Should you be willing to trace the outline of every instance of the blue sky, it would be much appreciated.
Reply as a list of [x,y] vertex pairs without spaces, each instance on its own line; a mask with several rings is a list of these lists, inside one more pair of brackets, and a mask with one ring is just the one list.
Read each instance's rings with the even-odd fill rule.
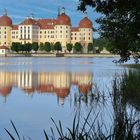
[[[58,7],[65,7],[66,11],[66,15],[67,14],[70,16],[71,20],[73,26],[78,26],[79,21],[84,17],[84,16],[83,12],[79,11],[77,11],[78,1],[79,0],[0,0],[0,15],[2,15],[5,8],[7,9],[8,13],[8,14],[12,19],[14,24],[17,24],[21,22],[28,16],[30,16],[31,13],[33,13],[35,18],[56,18],[58,9]],[[92,8],[88,8],[87,13],[88,13],[88,17],[93,21],[93,26],[96,28],[98,28],[98,26],[95,21],[100,15],[93,10]],[[97,32],[92,35],[96,38],[99,36]]]

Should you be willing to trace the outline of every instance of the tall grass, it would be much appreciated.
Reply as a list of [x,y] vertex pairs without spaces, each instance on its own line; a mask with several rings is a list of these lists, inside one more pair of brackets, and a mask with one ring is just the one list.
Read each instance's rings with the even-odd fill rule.
[[120,83],[120,87],[121,89],[122,95],[125,101],[134,106],[136,109],[140,111],[140,69],[136,70],[130,70],[127,72],[126,72],[122,75],[122,79]]
[[[113,83],[112,99],[112,103],[114,110],[113,116],[114,118],[113,130],[112,135],[113,133],[114,137],[113,139],[118,140],[135,140],[140,139],[140,120],[139,116],[134,108],[131,108],[131,110],[127,104],[127,100],[124,98],[124,94],[127,94],[127,90],[124,89],[130,88],[132,91],[132,88],[128,86],[126,82],[125,84],[125,80],[126,76],[128,78],[130,73],[126,73],[126,71],[122,76],[121,78],[115,78],[114,82]],[[126,88],[123,88],[124,87]]]

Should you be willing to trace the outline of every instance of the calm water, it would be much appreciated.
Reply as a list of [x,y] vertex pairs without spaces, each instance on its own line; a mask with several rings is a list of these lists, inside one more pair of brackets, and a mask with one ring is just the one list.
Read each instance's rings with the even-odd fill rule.
[[[4,130],[6,128],[13,132],[10,122],[11,119],[14,122],[21,135],[28,136],[35,140],[43,139],[44,137],[42,129],[46,129],[49,134],[50,130],[50,127],[54,126],[51,120],[51,116],[55,121],[61,120],[64,127],[72,126],[72,121],[76,111],[80,110],[83,116],[87,114],[91,107],[96,109],[94,113],[99,111],[103,113],[105,118],[109,123],[108,111],[102,106],[96,106],[93,101],[90,97],[91,92],[94,93],[96,83],[101,90],[110,90],[110,87],[112,80],[116,73],[120,73],[125,69],[122,67],[111,62],[115,58],[41,58],[15,57],[13,58],[0,58],[0,137],[4,139],[8,140],[9,138]],[[79,99],[83,95],[90,96],[86,99],[82,98],[81,102]]]

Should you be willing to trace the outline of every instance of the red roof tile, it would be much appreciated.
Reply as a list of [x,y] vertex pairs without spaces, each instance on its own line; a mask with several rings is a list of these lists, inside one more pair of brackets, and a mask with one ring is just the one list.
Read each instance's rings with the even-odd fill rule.
[[79,26],[79,28],[92,28],[93,24],[91,20],[89,19],[87,18],[89,17],[85,17],[80,21]]
[[59,25],[67,25],[71,26],[71,22],[70,17],[65,14],[66,13],[63,13],[59,16],[58,16],[56,24]]
[[13,25],[12,31],[13,30],[18,30],[18,25]]
[[35,19],[29,18],[25,20],[21,23],[19,24],[22,25],[38,25],[37,21]]
[[4,16],[0,17],[0,26],[12,26],[12,22],[11,18],[6,15],[2,15]]
[[79,32],[79,28],[77,27],[72,27],[71,30],[71,32]]
[[37,22],[40,26],[41,29],[54,29],[54,27],[56,24],[56,19],[39,19]]

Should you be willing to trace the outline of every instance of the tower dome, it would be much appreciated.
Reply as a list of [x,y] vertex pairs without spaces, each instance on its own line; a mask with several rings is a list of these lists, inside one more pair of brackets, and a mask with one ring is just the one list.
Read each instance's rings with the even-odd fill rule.
[[85,17],[80,21],[79,26],[79,28],[92,28],[93,24],[91,20],[87,17]]
[[3,16],[0,17],[0,26],[12,26],[12,21],[10,17],[8,16],[7,15],[7,11],[5,9]]
[[59,25],[69,25],[70,26],[71,25],[71,21],[69,17],[70,16],[68,16],[64,13],[63,13],[59,16],[58,16],[56,24]]
[[61,14],[59,13],[58,12],[58,16],[57,20],[56,25],[69,25],[70,26],[71,25],[71,21],[69,16],[65,14],[65,9],[64,6],[61,10]]

